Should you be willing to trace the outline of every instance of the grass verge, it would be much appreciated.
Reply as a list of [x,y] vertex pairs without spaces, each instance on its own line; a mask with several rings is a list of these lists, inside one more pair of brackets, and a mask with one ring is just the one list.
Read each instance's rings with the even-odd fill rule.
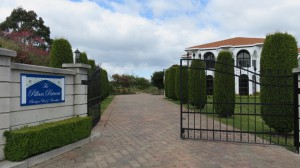
[[115,96],[116,95],[109,95],[108,97],[101,102],[101,109],[102,115],[103,113],[106,109],[110,103],[111,103]]
[[[260,115],[260,108],[261,108],[259,96],[236,96],[235,112],[233,116],[227,118],[225,117],[219,117],[214,111],[213,97],[208,95],[207,100],[208,104],[206,104],[204,108],[200,109],[195,107],[190,104],[183,104],[183,107],[187,109],[188,108],[190,112],[197,112],[207,116],[210,118],[220,122],[227,125],[231,126],[235,129],[241,130],[246,133],[249,132],[259,132],[262,134],[256,134],[256,136],[261,138],[272,143],[273,144],[277,144],[283,146],[289,150],[295,151],[294,144],[294,140],[292,136],[286,136],[280,135],[273,129],[269,128]],[[167,98],[163,98],[173,103],[180,105],[180,101]],[[274,135],[270,135],[270,133],[273,134]],[[251,105],[248,103],[252,103]],[[209,113],[211,114],[204,114]]]

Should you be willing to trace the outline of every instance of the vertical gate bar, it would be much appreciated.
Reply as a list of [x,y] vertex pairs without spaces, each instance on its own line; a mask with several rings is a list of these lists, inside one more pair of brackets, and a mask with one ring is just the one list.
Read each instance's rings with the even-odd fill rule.
[[180,74],[179,78],[180,82],[179,81],[180,87],[180,137],[183,138],[183,134],[184,132],[182,128],[182,124],[183,116],[182,112],[183,108],[182,95],[182,61],[184,60],[180,59]]
[[298,93],[299,95],[298,90],[299,90],[298,85],[298,74],[294,74],[294,145],[296,148],[297,153],[299,154],[299,102]]

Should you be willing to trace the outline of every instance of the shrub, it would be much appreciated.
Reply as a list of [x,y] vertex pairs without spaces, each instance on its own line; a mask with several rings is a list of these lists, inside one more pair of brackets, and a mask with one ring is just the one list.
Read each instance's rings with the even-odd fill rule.
[[164,89],[164,85],[163,81],[164,73],[163,71],[157,71],[159,72],[154,72],[151,77],[151,84],[159,89]]
[[50,54],[50,66],[52,67],[61,68],[63,63],[73,63],[73,54],[72,49],[70,43],[65,39],[61,38],[59,39],[55,39],[52,44]]
[[214,87],[213,92],[214,90],[214,96],[215,110],[217,114],[224,117],[228,117],[234,114],[235,104],[235,86],[234,65],[234,61],[232,57],[232,54],[228,51],[222,51],[218,54],[217,61],[217,62],[215,66],[215,72]]
[[158,87],[151,86],[149,87],[144,91],[147,93],[154,95],[160,95],[161,93],[160,89],[156,88]]
[[15,130],[5,132],[4,135],[6,138],[6,142],[4,150],[6,159],[12,161],[20,161],[32,156],[57,148],[61,147],[66,145],[77,141],[87,137],[91,134],[91,117],[76,117],[60,121],[42,124],[37,126],[27,127]]
[[178,65],[174,65],[170,67],[169,70],[168,84],[169,90],[168,89],[169,98],[171,98],[175,100],[176,100],[175,85],[176,67],[177,69]]
[[188,81],[188,88],[189,98],[190,102],[198,108],[202,108],[205,106],[206,102],[206,85],[205,68],[205,63],[199,60],[192,60],[192,61],[189,72]]
[[267,36],[265,40],[261,56],[261,104],[273,104],[271,105],[263,105],[261,109],[262,117],[268,126],[274,129],[278,132],[283,133],[289,132],[293,130],[293,107],[283,104],[293,104],[293,88],[280,87],[280,85],[293,85],[293,78],[276,78],[269,76],[292,76],[292,68],[297,67],[297,43],[294,37],[286,33],[274,33]]
[[78,63],[89,64],[88,59],[86,52],[81,52],[79,56],[78,62],[75,63]]
[[169,97],[169,82],[168,84],[169,76],[169,70],[168,68],[165,72],[165,84],[164,82],[165,86],[165,95],[168,99]]
[[182,93],[182,102],[185,103],[188,101],[188,67],[186,66],[182,66],[181,69],[181,74],[182,72],[181,79],[181,89],[180,86],[180,66],[179,66],[177,67],[176,68],[175,83],[176,99],[179,100],[180,100],[180,90]]

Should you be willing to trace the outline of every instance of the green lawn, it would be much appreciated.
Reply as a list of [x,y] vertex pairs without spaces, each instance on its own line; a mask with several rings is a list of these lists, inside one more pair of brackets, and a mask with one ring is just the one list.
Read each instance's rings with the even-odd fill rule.
[[[198,109],[190,104],[184,104],[185,109],[189,109],[190,112],[195,112],[200,113],[223,123],[231,126],[246,133],[249,132],[260,132],[263,134],[255,134],[259,137],[277,144],[285,146],[293,146],[294,141],[292,136],[286,136],[278,135],[278,133],[268,127],[263,120],[260,115],[260,111],[261,107],[260,102],[260,96],[236,96],[235,114],[232,116],[227,118],[223,117],[219,117],[214,111],[214,105],[212,96],[207,96],[207,103],[203,109]],[[180,104],[180,101],[177,101],[167,98],[165,99],[177,104]],[[276,135],[269,135],[270,132]],[[246,102],[248,104],[242,104]],[[287,148],[291,150],[293,148]],[[212,114],[205,114],[210,113]]]
[[110,103],[111,103],[115,96],[116,95],[109,95],[108,97],[101,102],[101,113],[103,114],[106,109]]

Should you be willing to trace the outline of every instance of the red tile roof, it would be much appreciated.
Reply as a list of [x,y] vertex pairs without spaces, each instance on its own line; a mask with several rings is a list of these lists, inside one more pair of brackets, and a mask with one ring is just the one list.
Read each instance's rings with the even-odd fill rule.
[[235,46],[248,45],[252,45],[260,43],[264,43],[265,38],[251,38],[239,37],[235,37],[237,38],[232,38],[223,40],[210,43],[199,45],[187,48],[187,49],[210,48],[215,48],[223,46]]
[[300,53],[300,48],[298,48],[298,53]]

